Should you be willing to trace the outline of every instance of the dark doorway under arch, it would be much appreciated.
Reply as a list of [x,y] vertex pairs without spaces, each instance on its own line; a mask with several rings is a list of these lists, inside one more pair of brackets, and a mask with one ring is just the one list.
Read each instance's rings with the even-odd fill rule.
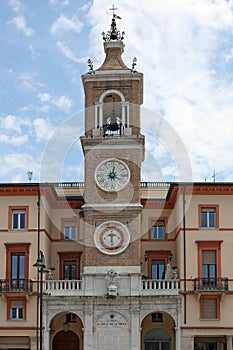
[[70,331],[64,332],[66,331],[60,331],[60,332],[56,334],[53,340],[53,350],[79,350],[79,339],[77,335],[74,332]]
[[144,338],[145,346],[145,350],[170,350],[171,340],[171,338],[169,334],[166,330],[159,328],[156,328],[152,329],[146,334]]

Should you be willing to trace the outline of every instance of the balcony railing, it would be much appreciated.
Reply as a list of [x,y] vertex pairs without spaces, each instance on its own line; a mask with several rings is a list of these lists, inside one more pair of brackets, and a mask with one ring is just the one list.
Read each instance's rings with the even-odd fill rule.
[[[106,286],[106,282],[103,277],[103,282],[99,288],[95,290],[92,283],[90,284],[80,280],[48,280],[44,281],[44,293],[49,296],[99,296],[103,296],[107,294]],[[169,295],[179,295],[180,286],[180,282],[176,279],[166,280],[140,280],[138,286],[137,292],[133,291],[133,295],[144,296]],[[131,295],[132,291],[127,287],[126,289],[119,285],[118,294],[120,296]],[[90,289],[93,287],[94,289]]]
[[5,280],[0,280],[0,293],[32,293],[33,291],[33,283],[31,280],[27,279],[10,279],[12,280],[7,279]]
[[195,278],[194,283],[194,290],[197,291],[212,291],[214,292],[219,291],[223,292],[228,291],[228,278],[224,278],[221,277],[217,278]]
[[66,295],[81,295],[83,294],[82,287],[82,281],[80,280],[46,280],[44,283],[44,293],[51,295],[63,296]]
[[163,279],[154,280],[150,279],[152,280],[142,280],[142,289],[141,294],[144,295],[177,295],[179,294],[180,286],[180,281],[177,279],[171,279],[167,280]]

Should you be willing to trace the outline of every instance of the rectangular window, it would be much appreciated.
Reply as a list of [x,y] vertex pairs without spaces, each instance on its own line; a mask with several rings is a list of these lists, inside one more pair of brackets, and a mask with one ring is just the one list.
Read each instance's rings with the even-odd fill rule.
[[10,310],[11,308],[11,317],[9,318],[14,319],[24,319],[24,302],[22,301],[11,301]]
[[26,299],[22,297],[11,297],[7,298],[7,319],[10,320],[25,320],[26,318]]
[[209,298],[203,297],[201,301],[201,318],[204,319],[215,319],[219,318],[219,298],[215,297],[207,297]]
[[76,240],[77,238],[77,226],[76,222],[69,222],[65,221],[63,224],[63,234],[64,240]]
[[11,253],[11,289],[14,290],[24,289],[25,277],[25,254],[23,253]]
[[201,211],[201,227],[204,228],[215,228],[216,226],[216,208],[202,208]]
[[151,321],[154,322],[163,322],[163,313],[152,313],[152,317]]
[[151,231],[151,239],[165,239],[165,221],[163,220],[157,220],[159,221],[154,221],[152,222]]
[[24,230],[28,228],[28,219],[29,207],[27,206],[9,206],[8,211],[9,209],[8,220],[8,229],[11,230]]
[[26,210],[12,210],[12,229],[25,229],[26,227]]
[[162,279],[164,278],[165,268],[165,261],[163,260],[152,260],[151,269],[152,275],[152,279]]
[[77,261],[75,260],[64,260],[63,263],[63,279],[68,280],[72,280],[77,279]]
[[215,279],[216,277],[216,250],[202,250],[202,278],[205,279]]
[[70,314],[66,314],[66,323],[77,323],[77,315],[72,313],[68,313]]

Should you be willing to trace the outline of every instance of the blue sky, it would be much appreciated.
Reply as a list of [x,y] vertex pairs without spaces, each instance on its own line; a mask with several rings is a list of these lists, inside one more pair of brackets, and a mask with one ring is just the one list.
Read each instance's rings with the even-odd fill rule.
[[[146,158],[142,171],[142,179],[149,181],[171,181],[176,180],[213,181],[212,172],[216,172],[216,181],[232,181],[233,143],[233,2],[224,0],[161,0],[127,1],[120,0],[115,2],[116,12],[122,19],[117,21],[118,29],[126,32],[124,41],[125,45],[124,60],[127,66],[131,67],[133,57],[137,57],[137,70],[144,73],[144,99],[142,115],[142,132],[147,135],[146,150]],[[80,0],[1,0],[0,9],[0,38],[1,42],[0,77],[0,182],[27,182],[27,170],[33,171],[33,181],[83,181],[83,159],[79,139],[83,132],[83,111],[84,105],[81,76],[88,71],[87,61],[89,57],[94,61],[94,68],[98,68],[104,60],[103,44],[101,32],[109,30],[111,19],[109,8],[113,5],[105,0],[84,1]],[[59,171],[55,173],[52,168],[41,174],[46,152],[52,152],[52,157],[58,157]],[[190,161],[190,168],[187,175],[184,170]],[[164,127],[158,132],[158,127],[162,122]],[[60,134],[65,129],[66,135]]]

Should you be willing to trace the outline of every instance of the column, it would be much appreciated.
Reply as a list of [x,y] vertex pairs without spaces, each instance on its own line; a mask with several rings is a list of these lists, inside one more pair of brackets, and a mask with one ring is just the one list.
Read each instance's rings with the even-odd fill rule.
[[92,304],[85,306],[84,325],[84,331],[83,336],[84,334],[84,339],[83,350],[93,350],[93,315]]
[[133,350],[137,350],[141,348],[140,341],[141,343],[141,335],[140,320],[139,313],[140,315],[139,304],[137,301],[131,303],[131,345],[130,349]]
[[181,336],[180,327],[179,327],[175,328],[176,343],[175,350],[177,350],[181,349]]
[[50,328],[46,328],[48,329],[44,329],[43,336],[43,349],[48,350],[50,349]]
[[233,349],[232,344],[232,336],[227,336],[227,350],[232,350]]
[[30,337],[30,349],[33,350],[37,350],[37,338],[35,337]]

